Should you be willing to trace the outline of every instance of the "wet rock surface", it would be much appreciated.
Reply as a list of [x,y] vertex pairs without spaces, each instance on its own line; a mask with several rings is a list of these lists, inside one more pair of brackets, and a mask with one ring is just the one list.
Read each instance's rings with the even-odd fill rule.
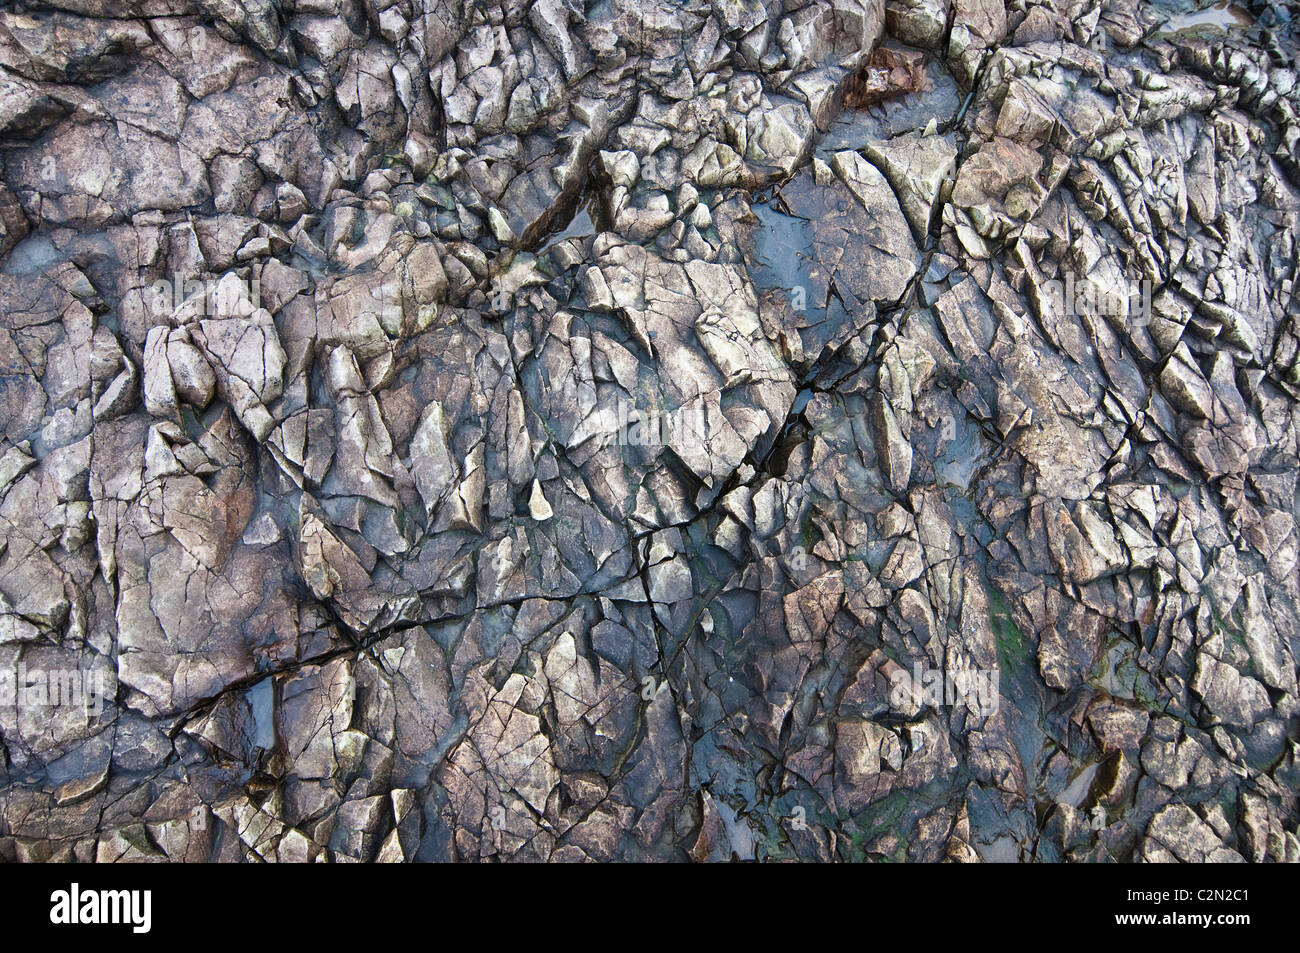
[[299,0],[18,3],[0,16],[0,697],[0,859],[32,861],[839,860],[1299,861],[1300,495],[1300,100],[1295,3],[1251,2],[1220,22],[1165,3],[971,0],[786,0],[782,2]]

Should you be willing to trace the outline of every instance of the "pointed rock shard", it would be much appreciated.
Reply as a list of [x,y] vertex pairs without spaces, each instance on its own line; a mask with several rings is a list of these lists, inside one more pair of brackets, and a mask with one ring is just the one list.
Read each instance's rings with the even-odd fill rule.
[[554,515],[551,507],[544,493],[539,480],[534,478],[529,504],[530,513],[534,519],[540,522],[548,520]]
[[900,496],[906,493],[909,484],[912,465],[912,449],[908,440],[901,430],[893,408],[881,393],[876,395],[872,418],[881,472],[891,490]]
[[166,350],[169,328],[159,325],[149,330],[144,351],[144,402],[147,411],[156,418],[179,420],[178,404]]
[[434,400],[424,411],[410,444],[410,468],[427,513],[431,514],[438,502],[455,481],[457,469],[447,444],[446,423],[442,406]]
[[1209,384],[1205,379],[1185,343],[1180,342],[1160,374],[1161,391],[1168,401],[1183,412],[1205,419],[1210,419],[1214,394]]

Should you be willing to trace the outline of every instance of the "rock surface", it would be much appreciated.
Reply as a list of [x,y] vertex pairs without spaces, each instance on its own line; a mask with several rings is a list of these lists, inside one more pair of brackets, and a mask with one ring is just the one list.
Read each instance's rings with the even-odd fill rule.
[[785,0],[777,3],[341,0],[109,5],[68,0],[0,11],[0,861],[862,860],[1299,861],[1300,495],[1300,104],[1295,3],[1248,3],[1252,23],[1183,30],[1162,3],[970,0]]

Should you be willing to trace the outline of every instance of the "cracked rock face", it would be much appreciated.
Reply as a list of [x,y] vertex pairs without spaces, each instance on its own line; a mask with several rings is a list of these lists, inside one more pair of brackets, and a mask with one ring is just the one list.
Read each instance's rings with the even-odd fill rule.
[[434,0],[30,1],[0,13],[0,860],[44,861],[853,860],[1300,861],[1300,530],[1300,94],[1295,3],[1252,1],[1218,16],[1132,0],[613,0],[601,3]]

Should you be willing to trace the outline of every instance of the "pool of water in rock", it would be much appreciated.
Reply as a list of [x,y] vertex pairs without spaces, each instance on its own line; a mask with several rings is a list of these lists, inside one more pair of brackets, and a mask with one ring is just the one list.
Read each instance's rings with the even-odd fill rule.
[[784,290],[791,293],[794,288],[808,288],[812,280],[810,272],[814,265],[812,228],[809,220],[786,213],[779,208],[779,197],[765,201],[758,201],[751,208],[759,223],[754,233],[754,254],[749,262],[752,277],[760,292],[767,290]]
[[1180,5],[1182,9],[1172,9],[1170,4],[1156,3],[1157,7],[1169,9],[1169,21],[1158,31],[1157,36],[1191,32],[1219,32],[1248,29],[1254,25],[1254,20],[1246,10],[1235,4],[1224,2],[1219,2],[1212,5],[1189,9],[1187,4]]

